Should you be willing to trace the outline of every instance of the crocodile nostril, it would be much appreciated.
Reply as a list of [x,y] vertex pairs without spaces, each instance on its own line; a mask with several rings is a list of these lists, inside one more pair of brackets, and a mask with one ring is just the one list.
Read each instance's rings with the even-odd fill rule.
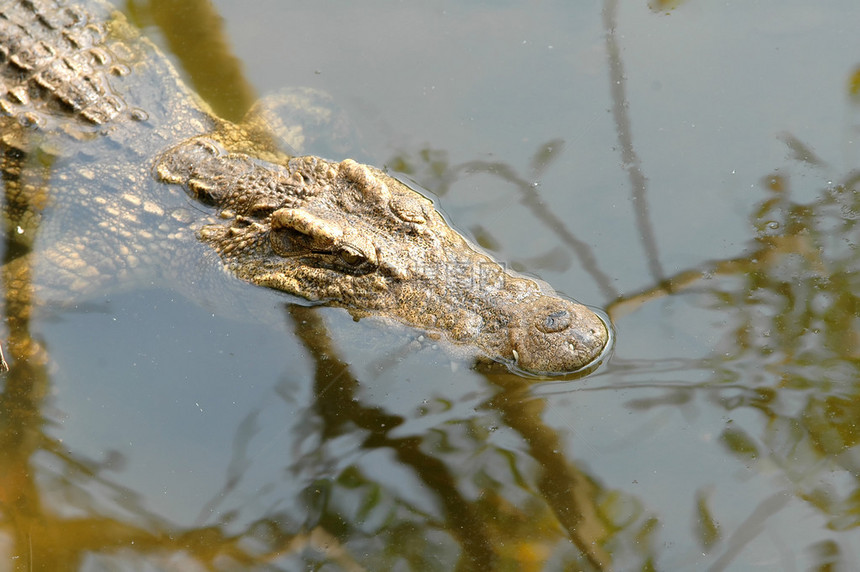
[[567,310],[559,310],[545,316],[542,322],[537,325],[537,328],[544,333],[553,333],[565,330],[571,325],[571,316]]

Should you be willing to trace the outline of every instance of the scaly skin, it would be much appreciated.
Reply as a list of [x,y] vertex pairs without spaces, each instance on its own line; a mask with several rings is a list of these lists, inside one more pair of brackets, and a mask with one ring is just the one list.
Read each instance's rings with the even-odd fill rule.
[[[222,266],[240,279],[315,302],[347,308],[355,317],[379,316],[434,333],[523,373],[556,374],[579,370],[598,358],[608,341],[607,327],[593,312],[524,277],[510,273],[451,228],[428,199],[382,171],[347,159],[336,163],[314,156],[289,157],[258,119],[238,125],[217,118],[180,80],[168,61],[120,17],[98,1],[60,8],[54,0],[0,1],[0,162],[5,181],[7,225],[30,219],[45,246],[37,261],[39,294],[44,298],[68,297],[106,286],[112,281],[164,273],[189,282],[188,256]],[[199,204],[190,209],[188,195]]]

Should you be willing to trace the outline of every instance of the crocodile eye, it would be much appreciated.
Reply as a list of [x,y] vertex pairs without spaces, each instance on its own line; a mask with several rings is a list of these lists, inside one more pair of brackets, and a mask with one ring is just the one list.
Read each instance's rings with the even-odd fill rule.
[[338,250],[337,254],[345,263],[351,266],[358,266],[366,261],[366,256],[358,250],[348,245],[343,245]]

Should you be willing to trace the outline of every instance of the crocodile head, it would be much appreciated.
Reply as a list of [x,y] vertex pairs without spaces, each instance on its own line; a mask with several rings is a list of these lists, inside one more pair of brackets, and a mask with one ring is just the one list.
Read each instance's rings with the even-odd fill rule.
[[351,161],[331,162],[315,157],[288,157],[280,164],[265,162],[242,153],[230,153],[209,138],[196,138],[165,153],[156,164],[156,179],[184,186],[191,195],[218,208],[219,222],[203,227],[199,237],[216,251],[227,267],[241,279],[313,301],[348,308],[354,315],[386,317],[443,336],[454,343],[476,348],[485,356],[531,374],[562,374],[581,369],[597,359],[610,338],[604,322],[586,307],[566,299],[534,281],[508,272],[498,263],[475,248],[447,224],[431,201],[382,171]]

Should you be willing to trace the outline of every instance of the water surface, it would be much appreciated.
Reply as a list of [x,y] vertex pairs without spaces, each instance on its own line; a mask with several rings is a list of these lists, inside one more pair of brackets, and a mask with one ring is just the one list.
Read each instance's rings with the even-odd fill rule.
[[[8,434],[36,435],[8,450],[1,508],[4,548],[36,569],[131,570],[572,570],[846,570],[858,567],[860,363],[860,263],[857,246],[860,112],[860,7],[854,2],[517,2],[215,2],[226,52],[236,56],[235,78],[222,67],[208,80],[180,46],[171,46],[166,25],[140,5],[126,8],[183,66],[216,108],[239,117],[252,99],[295,85],[324,90],[350,121],[347,131],[309,142],[305,151],[347,155],[405,173],[430,190],[454,225],[513,268],[538,277],[584,303],[608,309],[618,338],[612,359],[586,378],[538,383],[456,361],[415,332],[381,330],[336,310],[289,309],[283,297],[255,290],[200,306],[169,291],[149,288],[106,294],[75,309],[36,313],[31,331],[47,348],[48,367],[7,379],[3,395]],[[264,313],[275,317],[262,325],[247,317]]]

